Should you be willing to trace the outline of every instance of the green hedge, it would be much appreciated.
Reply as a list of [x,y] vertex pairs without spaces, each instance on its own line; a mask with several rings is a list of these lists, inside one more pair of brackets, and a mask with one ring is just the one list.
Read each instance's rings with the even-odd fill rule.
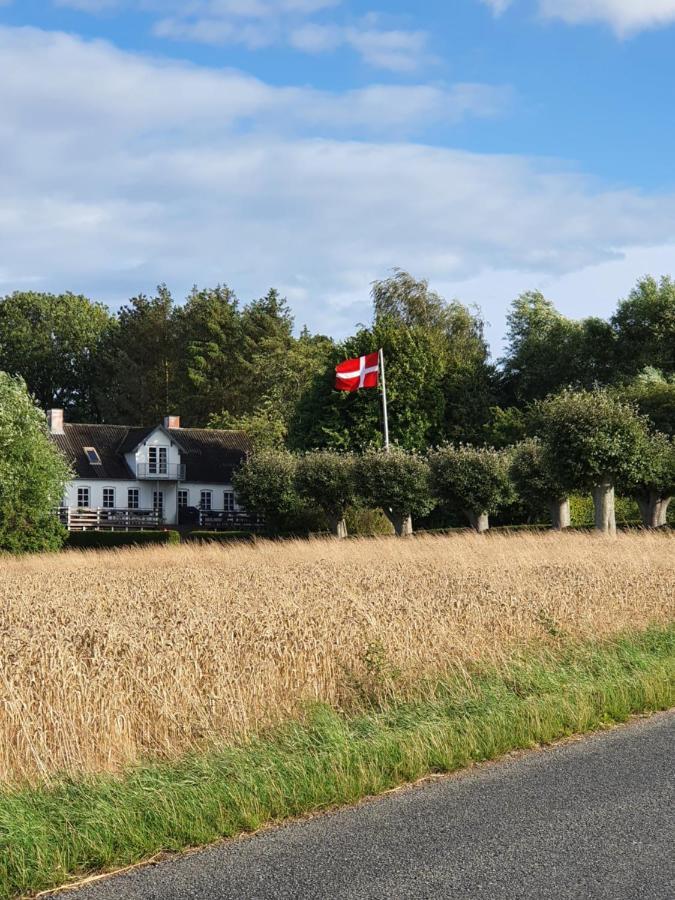
[[224,543],[236,541],[255,541],[255,534],[245,531],[191,531],[184,539],[191,541],[216,542],[214,543],[223,542]]
[[180,544],[180,536],[177,531],[167,530],[160,531],[92,531],[70,532],[65,546],[72,548],[83,548],[91,549],[130,546],[146,544]]

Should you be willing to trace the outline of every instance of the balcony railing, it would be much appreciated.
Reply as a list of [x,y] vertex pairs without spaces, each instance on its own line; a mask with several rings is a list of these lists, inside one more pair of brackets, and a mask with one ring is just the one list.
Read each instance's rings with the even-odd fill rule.
[[229,531],[243,530],[260,531],[264,526],[264,520],[260,517],[251,515],[243,511],[230,511],[204,510],[198,509],[197,514],[199,528],[204,530]]
[[61,507],[58,511],[60,521],[70,531],[103,530],[118,530],[122,531],[137,530],[154,530],[163,524],[163,518],[157,510],[149,509],[76,508]]
[[181,481],[185,480],[185,465],[181,464],[151,465],[147,463],[137,463],[136,468],[136,478],[144,480],[160,480]]

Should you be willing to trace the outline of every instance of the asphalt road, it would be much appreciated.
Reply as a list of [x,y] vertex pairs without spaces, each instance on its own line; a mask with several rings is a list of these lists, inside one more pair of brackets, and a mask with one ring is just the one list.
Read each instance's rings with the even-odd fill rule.
[[68,895],[79,900],[276,900],[287,898],[346,900],[461,898],[519,898],[594,898],[668,900],[675,898],[675,821],[673,811],[675,713],[669,713],[577,741],[478,768],[365,803],[357,807],[317,817],[123,874]]

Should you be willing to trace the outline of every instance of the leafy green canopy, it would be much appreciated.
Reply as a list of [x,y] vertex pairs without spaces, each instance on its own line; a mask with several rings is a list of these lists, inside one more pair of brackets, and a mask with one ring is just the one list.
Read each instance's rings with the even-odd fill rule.
[[619,486],[628,496],[643,497],[652,493],[662,497],[668,497],[675,494],[675,439],[659,433],[649,435],[643,454],[641,465],[639,471],[634,472],[631,478],[624,480]]
[[531,512],[539,511],[546,502],[560,502],[567,498],[568,492],[549,467],[541,442],[535,438],[529,438],[519,443],[511,452],[509,472],[514,486],[519,496]]
[[642,278],[626,299],[620,302],[611,322],[620,351],[616,359],[617,369],[623,375],[634,376],[648,366],[661,370],[666,376],[675,375],[675,282],[669,277],[662,278],[658,281],[652,277]]
[[647,416],[654,428],[660,432],[675,436],[675,375],[666,378],[662,372],[651,367],[646,367],[637,377],[617,390],[619,396],[635,405],[643,415]]
[[298,459],[295,480],[296,489],[302,498],[323,510],[327,515],[342,518],[350,505],[354,502],[355,496],[354,469],[354,459],[351,453],[322,450],[306,453]]
[[401,517],[426,515],[435,505],[430,493],[429,476],[429,467],[425,460],[415,452],[409,452],[399,447],[392,447],[389,452],[377,449],[368,449],[355,460],[355,477],[358,494],[367,505],[381,508]]
[[639,481],[642,477],[649,433],[647,422],[632,405],[603,390],[575,392],[568,390],[539,403],[534,408],[534,425],[542,441],[545,457],[545,464],[551,474],[566,491],[589,490],[604,482],[617,483]]
[[432,491],[441,505],[470,512],[494,514],[511,500],[511,491],[508,473],[507,455],[491,448],[480,448],[464,445],[445,445],[429,452]]
[[271,529],[278,529],[285,516],[294,511],[298,505],[298,498],[295,489],[296,457],[284,450],[269,449],[258,452],[249,457],[238,469],[233,476],[233,485],[238,498],[247,511],[263,516]]
[[82,296],[69,293],[58,295],[29,292],[16,292],[0,300],[0,370],[23,377],[42,408],[64,408],[70,417],[88,419],[98,415],[95,386],[95,367],[99,360],[102,347],[114,325],[114,321],[105,307]]
[[61,546],[65,537],[65,531],[57,521],[54,511],[61,503],[69,471],[65,461],[52,442],[48,434],[44,414],[38,409],[27,391],[24,380],[0,372],[0,549],[14,553],[54,550]]

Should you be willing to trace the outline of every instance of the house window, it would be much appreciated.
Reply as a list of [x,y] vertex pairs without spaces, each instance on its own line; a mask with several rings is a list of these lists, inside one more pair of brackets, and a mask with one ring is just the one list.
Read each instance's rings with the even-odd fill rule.
[[77,502],[78,508],[90,508],[90,487],[78,487],[77,492]]
[[153,509],[156,514],[161,518],[163,518],[164,512],[164,492],[160,490],[161,491],[153,491]]
[[200,509],[206,511],[210,511],[212,508],[212,492],[209,490],[202,490],[200,496]]
[[157,447],[153,446],[148,448],[148,462],[149,472],[152,474],[166,475],[168,472],[168,451],[166,447]]
[[103,508],[108,509],[115,509],[115,489],[111,487],[103,487],[103,500],[102,504]]
[[189,493],[187,489],[178,489],[178,508],[183,509],[187,508],[189,504]]
[[232,491],[224,491],[224,500],[223,507],[226,512],[234,512],[235,509],[234,494]]
[[101,466],[102,462],[97,450],[92,447],[85,447],[83,448],[89,463],[94,466]]
[[139,489],[135,488],[130,488],[132,489],[128,489],[128,501],[127,505],[129,509],[139,509]]

